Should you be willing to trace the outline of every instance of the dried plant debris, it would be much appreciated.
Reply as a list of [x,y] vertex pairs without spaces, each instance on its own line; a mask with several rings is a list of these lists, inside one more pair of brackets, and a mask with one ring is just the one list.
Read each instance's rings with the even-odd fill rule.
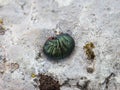
[[[86,78],[88,77],[81,77],[80,80],[77,78],[78,79],[68,78],[60,85],[59,83],[60,82],[54,79],[53,78],[53,77],[43,74],[40,74],[35,76],[37,77],[33,79],[34,83],[33,84],[35,88],[39,88],[39,90],[60,90],[60,87],[66,86],[67,87],[75,87],[81,90],[88,90],[89,86],[89,84],[91,81]],[[75,84],[70,84],[73,83]]]
[[0,18],[0,24],[3,24],[3,19]]
[[93,49],[94,48],[95,48],[94,44],[91,42],[87,43],[83,48],[84,49],[88,60],[90,60],[92,65],[88,66],[86,69],[88,73],[93,73],[95,68],[94,69],[95,64],[95,60],[93,59],[95,59],[95,55]]
[[4,20],[0,19],[0,35],[4,35],[5,33],[5,29],[3,25],[3,21]]
[[[47,75],[42,74],[38,75],[39,79],[38,80],[36,79],[33,80],[38,84],[36,86],[35,84],[35,87],[39,87],[40,90],[60,90],[60,86],[59,81],[58,81],[54,79],[53,78],[53,77]],[[38,82],[39,82],[40,83],[38,83]]]
[[113,73],[111,73],[107,78],[106,76],[104,83],[103,81],[102,85],[105,84],[106,84],[105,88],[107,89],[111,78],[112,77],[116,75]]
[[89,43],[88,43],[82,48],[85,50],[87,57],[88,60],[94,60],[95,56],[94,51],[91,49],[95,48],[94,44],[91,42]]

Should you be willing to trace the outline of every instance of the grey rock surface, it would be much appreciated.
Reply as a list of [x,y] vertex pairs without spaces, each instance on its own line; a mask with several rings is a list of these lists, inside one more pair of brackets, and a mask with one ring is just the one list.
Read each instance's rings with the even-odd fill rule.
[[[0,18],[3,19],[3,26],[6,30],[4,35],[0,35],[0,90],[38,90],[38,88],[34,87],[33,83],[33,79],[31,76],[32,73],[38,74],[39,73],[44,73],[52,76],[58,79],[61,85],[61,90],[120,90],[120,4],[120,0],[0,0]],[[42,52],[42,48],[44,44],[48,37],[56,35],[55,34],[56,29],[65,33],[69,33],[73,37],[75,41],[75,49],[70,57],[66,58],[59,62],[50,61]],[[93,42],[95,46],[93,50],[95,54],[95,59],[92,64],[87,58],[82,47],[89,42]],[[87,67],[92,67],[94,63],[94,73],[88,73],[86,70]],[[19,68],[17,67],[15,63],[19,64]]]

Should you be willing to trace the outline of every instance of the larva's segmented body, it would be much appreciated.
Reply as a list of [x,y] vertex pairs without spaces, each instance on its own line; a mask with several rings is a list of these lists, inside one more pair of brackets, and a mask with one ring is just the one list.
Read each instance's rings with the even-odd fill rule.
[[43,47],[43,51],[45,54],[46,55],[50,58],[53,59],[62,59],[70,55],[72,52],[75,46],[75,44],[74,40],[69,34],[65,33],[60,33],[62,34],[55,36],[57,37],[50,37],[45,43]]

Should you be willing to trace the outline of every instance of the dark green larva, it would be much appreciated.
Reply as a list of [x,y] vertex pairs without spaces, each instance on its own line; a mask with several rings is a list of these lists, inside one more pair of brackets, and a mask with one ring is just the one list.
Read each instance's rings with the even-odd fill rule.
[[65,33],[62,33],[56,36],[57,37],[52,37],[48,38],[48,39],[45,43],[43,47],[43,51],[46,56],[52,59],[62,59],[70,55],[72,52],[75,46],[75,44],[74,40],[69,34]]

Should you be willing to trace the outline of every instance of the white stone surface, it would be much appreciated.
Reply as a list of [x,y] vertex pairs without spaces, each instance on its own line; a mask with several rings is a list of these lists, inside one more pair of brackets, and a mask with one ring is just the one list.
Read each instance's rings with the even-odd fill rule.
[[[14,63],[18,63],[20,68],[11,73],[9,70],[4,70],[4,74],[0,75],[0,90],[36,90],[30,81],[32,80],[31,73],[36,73],[34,74],[43,73],[49,74],[55,77],[59,80],[61,84],[69,78],[71,80],[67,83],[72,87],[65,85],[60,90],[83,90],[75,84],[79,82],[83,82],[87,80],[91,80],[88,86],[88,90],[120,90],[120,82],[119,78],[120,74],[120,4],[120,0],[0,0],[0,16],[3,20],[5,29],[7,30],[4,35],[0,35],[0,46],[5,47],[5,53],[3,49],[2,51],[6,54],[6,58],[7,62]],[[54,31],[59,27],[62,32],[69,33],[74,39],[76,44],[75,49],[71,56],[65,59],[60,62],[49,61],[43,53],[42,50],[43,45],[47,38],[54,35]],[[94,52],[96,56],[95,61],[95,71],[91,74],[86,71],[86,67],[88,66],[88,61],[84,52],[83,47],[87,42],[93,42],[95,46]],[[105,88],[105,84],[100,84],[104,82],[105,78],[109,76],[112,72],[115,73],[114,77],[112,76],[108,85],[108,89]],[[43,55],[37,59],[36,58],[40,51]],[[85,80],[80,81],[82,77],[85,77]],[[4,69],[2,69],[6,67],[0,67],[0,71]]]

